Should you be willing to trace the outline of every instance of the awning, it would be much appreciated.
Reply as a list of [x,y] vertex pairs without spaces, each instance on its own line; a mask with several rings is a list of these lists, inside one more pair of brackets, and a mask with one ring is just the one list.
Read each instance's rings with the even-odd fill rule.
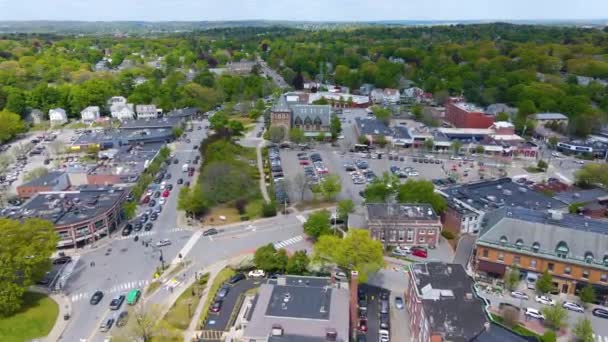
[[505,274],[506,266],[502,264],[495,263],[483,260],[479,260],[478,263],[478,270],[483,271],[488,273],[492,273],[496,274],[501,275],[501,276]]
[[526,279],[535,281],[536,280],[538,279],[538,273],[528,271],[526,275]]

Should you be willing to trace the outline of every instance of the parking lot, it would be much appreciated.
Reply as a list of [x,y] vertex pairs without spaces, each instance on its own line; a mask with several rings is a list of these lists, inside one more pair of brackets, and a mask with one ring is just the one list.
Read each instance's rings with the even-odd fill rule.
[[239,297],[249,290],[261,286],[259,285],[267,279],[262,278],[260,279],[246,279],[230,286],[230,290],[223,300],[222,306],[220,311],[216,313],[210,312],[203,328],[205,330],[212,330],[225,331],[229,330],[230,319],[234,311],[240,310],[241,303],[239,303]]
[[[389,300],[391,298],[390,291],[374,286],[366,284],[360,284],[358,293],[359,307],[359,313],[358,334],[366,335],[366,341],[371,342],[379,341],[379,330],[390,330],[390,314],[391,306]],[[386,306],[382,306],[382,301],[384,301]]]

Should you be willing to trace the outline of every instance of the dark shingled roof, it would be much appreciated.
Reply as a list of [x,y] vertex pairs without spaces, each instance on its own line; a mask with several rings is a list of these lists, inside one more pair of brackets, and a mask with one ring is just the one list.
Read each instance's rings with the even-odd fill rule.
[[47,174],[33,180],[22,185],[20,186],[25,187],[51,186],[57,185],[58,181],[59,178],[65,176],[65,172],[59,171],[52,171],[47,173]]

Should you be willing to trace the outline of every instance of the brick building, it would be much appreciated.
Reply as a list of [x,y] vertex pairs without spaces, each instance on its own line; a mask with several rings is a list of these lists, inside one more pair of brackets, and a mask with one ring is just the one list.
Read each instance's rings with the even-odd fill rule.
[[449,264],[437,262],[411,264],[409,268],[409,285],[405,293],[406,305],[409,315],[410,340],[419,342],[460,341],[470,341],[486,331],[488,322],[484,309],[485,301],[477,296],[474,286],[474,281],[466,273],[462,265],[456,264]]
[[608,294],[608,226],[605,221],[590,219],[583,216],[566,214],[556,211],[541,211],[524,208],[505,207],[487,215],[487,221],[478,239],[474,266],[478,273],[501,278],[509,267],[517,266],[527,282],[533,284],[541,273],[547,270],[552,276],[555,287],[560,293],[573,294],[588,284],[593,285],[600,300],[605,301]]
[[457,128],[489,128],[494,122],[496,118],[492,115],[486,114],[482,109],[471,104],[463,102],[451,102],[446,104],[446,113],[445,120]]
[[62,191],[67,190],[70,186],[69,178],[65,172],[57,171],[52,171],[38,178],[17,187],[17,193],[20,198],[30,198],[41,192],[52,191]]
[[381,241],[385,247],[398,245],[407,246],[420,245],[432,247],[437,246],[442,228],[441,221],[430,205],[426,204],[405,204],[397,203],[393,204],[377,203],[370,203],[366,205],[366,216],[367,228],[372,238]]

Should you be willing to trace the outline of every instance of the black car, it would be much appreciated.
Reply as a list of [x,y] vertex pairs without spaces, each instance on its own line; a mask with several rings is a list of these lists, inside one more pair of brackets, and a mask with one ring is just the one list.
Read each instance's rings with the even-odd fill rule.
[[153,195],[154,198],[156,198],[160,197],[161,194],[160,191],[156,191]]
[[156,201],[153,199],[151,199],[148,204],[149,207],[154,207],[156,205]]
[[240,281],[246,279],[246,278],[245,274],[241,273],[237,273],[228,280],[228,283],[231,284],[235,284]]
[[52,264],[53,263],[55,265],[60,265],[68,263],[72,261],[72,258],[69,256],[63,256],[53,260]]
[[190,181],[186,181],[188,182],[185,182],[185,186],[188,187],[190,186]]
[[180,178],[177,180],[177,184],[183,184],[183,180],[184,179]]
[[136,222],[133,226],[134,231],[138,232],[139,231],[141,230],[143,226],[142,222]]
[[172,184],[168,184],[166,187],[167,190],[172,191],[173,187],[173,185]]
[[596,308],[592,310],[592,314],[597,317],[608,319],[608,309],[600,308]]
[[388,314],[380,314],[380,328],[383,329],[390,329],[390,319]]
[[130,224],[129,224],[123,228],[122,232],[122,236],[126,236],[130,235],[133,229],[133,226]]
[[178,159],[174,159],[173,162],[173,164],[178,164],[179,162],[179,160]]
[[190,139],[186,139],[186,143],[191,143],[191,140]]
[[141,217],[140,222],[143,223],[147,222],[149,218],[150,217],[146,214],[143,214]]
[[217,299],[218,298],[222,299],[226,297],[230,290],[230,286],[228,285],[223,285],[219,290],[217,295]]
[[151,222],[149,222],[145,224],[144,229],[146,231],[150,231],[152,229],[153,225]]
[[172,178],[172,175],[171,174],[167,174],[165,177],[166,180],[168,180]]
[[158,218],[158,214],[156,213],[152,213],[150,216],[150,220],[153,221],[157,220]]
[[96,305],[102,300],[103,296],[103,292],[101,291],[96,291],[93,295],[90,300],[90,304],[92,305]]
[[122,311],[118,316],[116,320],[116,325],[117,327],[121,327],[125,326],[128,320],[128,312],[126,311]]
[[120,295],[119,297],[112,299],[112,301],[110,303],[110,309],[112,310],[116,310],[120,309],[121,306],[125,300],[125,296],[124,295]]
[[384,300],[388,300],[389,298],[389,293],[387,291],[384,291],[380,292],[380,299]]
[[203,233],[203,236],[208,236],[218,234],[218,230],[214,228],[210,228],[212,229],[205,230]]

